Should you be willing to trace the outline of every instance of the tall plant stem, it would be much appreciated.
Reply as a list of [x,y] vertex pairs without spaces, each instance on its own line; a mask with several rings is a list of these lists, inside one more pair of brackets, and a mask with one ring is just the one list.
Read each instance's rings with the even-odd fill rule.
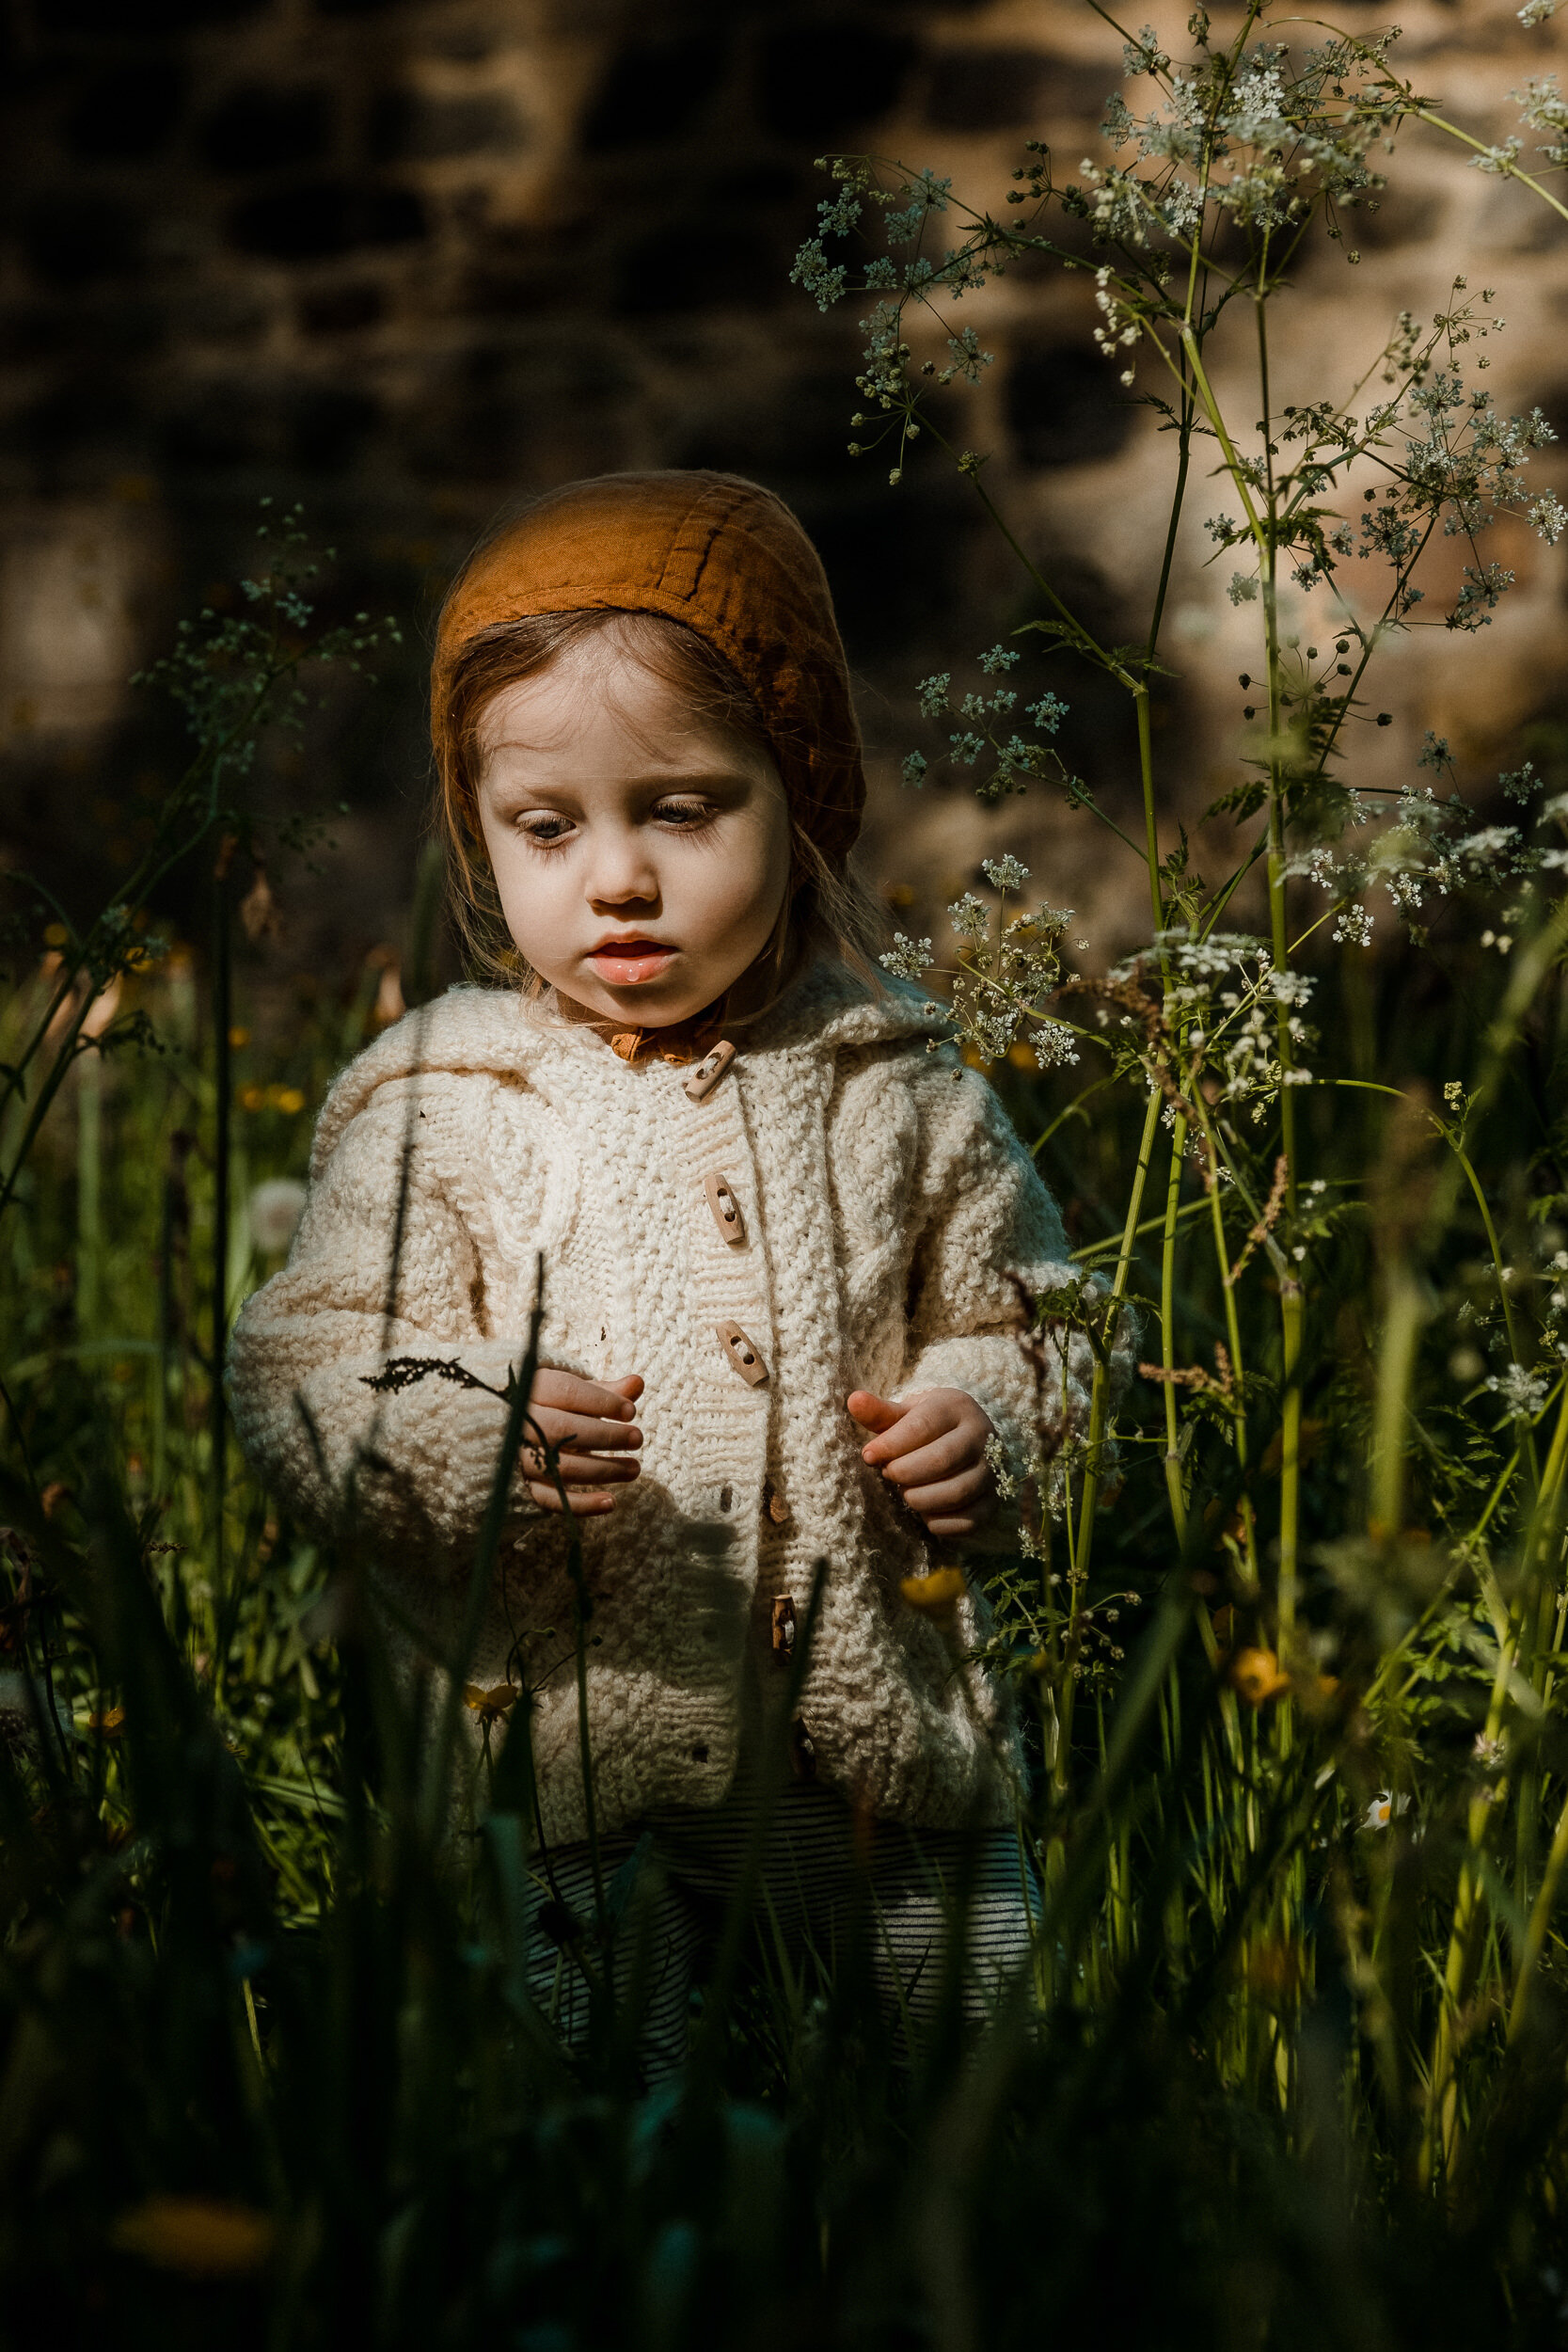
[[[1518,1365],[1524,1363],[1500,1245],[1488,1201],[1476,1170],[1461,1141],[1456,1136],[1450,1146],[1469,1185],[1486,1233],[1512,1360]],[[1540,1474],[1533,1431],[1526,1435],[1525,1452],[1532,1485],[1539,1486]]]
[[[1233,1378],[1240,1379],[1243,1370],[1242,1340],[1224,1225],[1220,1182],[1222,1162],[1210,1121],[1204,1118],[1204,1134],[1208,1155],[1208,1191],[1212,1234],[1224,1308],[1227,1342]],[[1248,1456],[1244,1413],[1237,1408],[1234,1419],[1239,1463],[1245,1467]]]
[[1147,682],[1141,682],[1133,688],[1133,693],[1146,830],[1146,852],[1153,923],[1157,934],[1164,929],[1164,911],[1161,881],[1154,790],[1149,701]]
[[77,1056],[77,1261],[75,1312],[78,1338],[93,1338],[97,1334],[102,1300],[103,1225],[102,1213],[102,1056],[94,1049]]
[[1302,1404],[1301,1371],[1306,1303],[1300,1282],[1288,1279],[1281,1283],[1282,1368],[1281,1485],[1276,1606],[1281,1651],[1294,1629],[1298,1593]]
[[[1429,107],[1418,104],[1409,109],[1412,119],[1427,122],[1469,148],[1477,154],[1492,153],[1484,142],[1444,119]],[[1532,175],[1511,166],[1502,176],[1516,180],[1568,222],[1568,208]]]
[[[1469,1986],[1482,1879],[1481,1853],[1489,1820],[1501,1792],[1489,1786],[1479,1790],[1469,1804],[1466,1825],[1466,1848],[1459,1877],[1443,1979],[1440,2010],[1429,2071],[1425,2125],[1418,2174],[1421,2186],[1429,2186],[1439,2167],[1450,2172],[1458,2143],[1458,2105],[1455,2071],[1463,2035],[1463,2012]],[[1515,1669],[1515,1641],[1501,1641],[1482,1737],[1491,1744],[1499,1740],[1506,1717],[1509,1685]]]
[[1156,656],[1185,495],[1190,465],[1193,409],[1190,397],[1184,388],[1181,394],[1177,480],[1172,496],[1161,569],[1147,644],[1147,660],[1151,665]]
[[1076,1544],[1072,1549],[1074,1570],[1082,1585],[1088,1576],[1101,1475],[1101,1455],[1104,1444],[1110,1400],[1109,1353],[1114,1346],[1130,1273],[1163,1097],[1161,1088],[1151,1085],[1118,1258],[1101,1325],[1105,1355],[1097,1360],[1091,1397],[1085,1475],[1080,1498]]
[[[1266,241],[1255,307],[1269,528],[1261,540],[1268,709],[1269,801],[1267,877],[1274,970],[1282,978],[1291,969],[1286,894],[1286,777],[1282,748],[1283,710],[1277,596],[1276,491],[1272,452],[1270,372],[1265,292]],[[1280,1286],[1282,1375],[1280,1507],[1276,1596],[1277,1634],[1282,1653],[1294,1629],[1297,1598],[1300,1502],[1301,1373],[1306,1301],[1300,1281],[1284,1279]],[[1276,1005],[1276,1041],[1281,1078],[1279,1105],[1288,1213],[1295,1216],[1298,1182],[1290,999],[1282,994]],[[1289,1737],[1289,1713],[1282,1708],[1279,1720],[1282,1740]]]
[[212,1223],[209,1426],[214,1593],[222,1600],[225,1573],[225,1512],[227,1479],[227,1411],[223,1382],[227,1341],[231,1083],[231,947],[228,876],[233,843],[226,837],[214,866],[213,953],[214,971],[214,1190]]
[[[1552,1687],[1551,1661],[1561,1641],[1554,1621],[1560,1621],[1564,1603],[1559,1577],[1562,1538],[1562,1485],[1568,1459],[1568,1386],[1565,1382],[1544,1472],[1540,1478],[1525,1547],[1523,1589],[1517,1605],[1521,1631],[1518,1665],[1546,1709]],[[1515,1832],[1515,1886],[1521,1906],[1529,1903],[1529,1883],[1535,1867],[1541,1825],[1542,1774],[1538,1755],[1529,1756],[1519,1773]],[[1525,1431],[1533,1477],[1536,1459],[1533,1432]]]
[[1371,1515],[1373,1538],[1390,1538],[1398,1534],[1403,1517],[1406,1413],[1419,1333],[1426,1307],[1419,1286],[1407,1262],[1402,1257],[1389,1268],[1374,1406],[1372,1446]]
[[1517,1976],[1507,2025],[1507,2040],[1513,2044],[1522,2028],[1565,1864],[1568,1860],[1568,1796],[1560,1810],[1536,1897],[1528,1915],[1520,1952]]
[[[1175,1370],[1175,1263],[1180,1194],[1187,1132],[1186,1119],[1179,1113],[1174,1121],[1162,1247],[1161,1318],[1162,1367],[1169,1376]],[[1163,1466],[1178,1544],[1185,1547],[1187,1518],[1179,1445],[1180,1429],[1175,1380],[1168,1376],[1163,1386],[1166,1444]]]
[[[1486,1834],[1501,1804],[1503,1789],[1487,1786],[1477,1792],[1468,1808],[1465,1855],[1461,1868],[1443,1983],[1443,1999],[1432,2057],[1420,2171],[1423,2184],[1431,2181],[1440,2160],[1450,2170],[1458,2142],[1457,2063],[1464,2004],[1468,1993],[1477,1933]],[[1498,1654],[1482,1739],[1492,1748],[1501,1740],[1508,1715],[1511,1686],[1518,1670],[1521,1633],[1560,1538],[1562,1485],[1568,1466],[1568,1390],[1564,1391],[1553,1440],[1526,1537],[1524,1591],[1509,1612],[1487,1579],[1482,1582],[1497,1628]],[[1568,1810],[1557,1825],[1542,1882],[1527,1923],[1508,2030],[1511,2041],[1520,2028],[1568,1847]]]

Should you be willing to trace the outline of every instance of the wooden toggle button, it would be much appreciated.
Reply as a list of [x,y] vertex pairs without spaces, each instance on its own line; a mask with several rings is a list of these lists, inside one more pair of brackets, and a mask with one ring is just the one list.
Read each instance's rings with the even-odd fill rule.
[[684,1092],[694,1104],[704,1101],[715,1089],[736,1057],[737,1049],[733,1042],[721,1040],[713,1046],[684,1081]]
[[770,1624],[771,1653],[776,1664],[786,1667],[792,1660],[796,1637],[796,1613],[793,1599],[788,1596],[775,1597],[771,1602]]
[[744,1221],[738,1201],[727,1179],[718,1172],[710,1171],[704,1178],[705,1197],[718,1227],[726,1242],[736,1246],[744,1244],[746,1236]]
[[719,1340],[732,1364],[748,1385],[754,1387],[765,1385],[768,1378],[768,1368],[753,1342],[736,1322],[727,1319],[715,1327]]

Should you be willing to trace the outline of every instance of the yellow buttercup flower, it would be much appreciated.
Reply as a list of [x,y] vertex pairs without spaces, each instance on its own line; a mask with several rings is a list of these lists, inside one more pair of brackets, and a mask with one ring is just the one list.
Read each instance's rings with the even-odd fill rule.
[[508,1682],[487,1687],[471,1684],[465,1685],[465,1704],[483,1724],[493,1724],[504,1718],[519,1696],[519,1691]]
[[232,2201],[197,2196],[157,2195],[147,2199],[119,2217],[110,2231],[111,2242],[119,2249],[156,2266],[191,2277],[215,2279],[244,2276],[261,2268],[271,2257],[277,2235],[275,2224],[267,2215]]
[[1245,1647],[1237,1653],[1230,1669],[1230,1680],[1243,1701],[1255,1708],[1290,1690],[1290,1677],[1280,1671],[1278,1659],[1273,1650]]
[[967,1582],[961,1568],[950,1565],[936,1568],[922,1576],[906,1577],[900,1581],[900,1591],[907,1604],[927,1613],[938,1613],[951,1609],[963,1594]]

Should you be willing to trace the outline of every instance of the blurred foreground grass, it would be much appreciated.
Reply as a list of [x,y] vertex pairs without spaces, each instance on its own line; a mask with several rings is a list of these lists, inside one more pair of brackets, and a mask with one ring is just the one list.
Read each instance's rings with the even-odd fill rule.
[[[1527,2030],[1508,2044],[1503,1949],[1465,2019],[1462,2153],[1423,2180],[1423,2071],[1496,1653],[1476,1573],[1444,1534],[1510,1446],[1508,1419],[1454,1410],[1451,1342],[1433,1329],[1425,1434],[1451,1452],[1420,1467],[1410,1532],[1374,1556],[1322,1553],[1304,1602],[1338,1668],[1316,1693],[1280,1673],[1238,1589],[1220,1443],[1206,1539],[1173,1555],[1158,1464],[1158,1391],[1135,1409],[1077,1651],[1074,1749],[1032,1832],[1055,1863],[1039,1989],[970,2060],[940,2031],[909,2073],[894,2067],[853,1952],[800,1979],[763,1961],[728,1987],[684,2099],[639,2096],[623,2018],[569,2067],[523,1994],[521,1897],[529,1839],[514,1769],[467,1869],[444,1870],[420,1827],[418,1726],[350,1601],[356,1566],[312,1546],[227,1455],[222,1547],[214,1544],[210,1279],[221,1254],[230,1307],[277,1262],[322,1087],[388,1007],[379,966],[318,988],[263,1048],[230,996],[230,1219],[214,1220],[213,989],[202,961],[182,946],[130,960],[113,1010],[128,1042],[75,1055],[5,1226],[4,1962],[0,1962],[0,2278],[16,2336],[313,2343],[349,2331],[390,2345],[495,2339],[540,2352],[597,2344],[990,2347],[1060,2329],[1219,2345],[1561,2341],[1559,2197],[1565,2181],[1562,1947],[1553,1922]],[[1330,1543],[1360,1492],[1349,1441],[1370,1410],[1357,1326],[1393,1214],[1362,1181],[1381,1131],[1339,1110],[1315,1141],[1371,1209],[1330,1236],[1317,1295],[1338,1348],[1314,1374],[1307,1520]],[[1086,1253],[1107,1233],[1135,1133],[1081,1119],[1042,1153]],[[998,1081],[1034,1135],[1069,1104],[1069,1082],[1004,1065]],[[1479,1219],[1455,1214],[1449,1311],[1486,1277]],[[1488,1883],[1489,1940],[1524,1933],[1505,1848]],[[1560,1736],[1549,1692],[1529,1760],[1560,1789]],[[10,1009],[13,1033],[40,1011],[56,967],[24,973]],[[1401,1018],[1399,966],[1383,973],[1368,1035]],[[1435,1069],[1453,1068],[1465,1020],[1429,1031]],[[1520,1264],[1531,1232],[1520,1192],[1507,1246]],[[1489,1137],[1504,1169],[1522,1142],[1504,1117]],[[1185,1311],[1221,1328],[1197,1275]],[[1041,1661],[1013,1641],[1013,1665],[1037,1689]]]

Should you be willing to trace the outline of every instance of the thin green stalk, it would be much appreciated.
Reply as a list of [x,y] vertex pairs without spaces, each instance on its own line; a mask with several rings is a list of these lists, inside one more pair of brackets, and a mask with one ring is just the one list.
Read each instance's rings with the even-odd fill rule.
[[[1492,1260],[1512,1361],[1522,1366],[1524,1358],[1518,1336],[1500,1246],[1490,1207],[1477,1173],[1457,1135],[1449,1135],[1450,1147],[1468,1182],[1485,1231]],[[1532,1432],[1525,1444],[1533,1485],[1539,1485],[1540,1474]]]
[[1185,1152],[1187,1121],[1180,1112],[1174,1121],[1162,1247],[1161,1303],[1162,1367],[1168,1376],[1163,1384],[1166,1442],[1163,1467],[1178,1545],[1186,1546],[1187,1515],[1179,1446],[1180,1432],[1174,1375],[1175,1365],[1175,1264],[1180,1190]]
[[231,1067],[232,982],[229,880],[230,845],[225,843],[214,870],[213,953],[214,971],[214,1180],[211,1267],[210,1380],[209,1413],[213,1590],[221,1609],[225,1583],[225,1514],[227,1496],[227,1407],[223,1383],[228,1334],[228,1279],[230,1238],[230,1176],[232,1072]]
[[[1159,1087],[1151,1085],[1118,1259],[1101,1327],[1107,1355],[1114,1343],[1132,1262],[1134,1243],[1164,1095]],[[1081,1582],[1087,1582],[1109,1406],[1110,1376],[1107,1361],[1097,1360],[1091,1397],[1089,1426],[1085,1449],[1085,1469],[1080,1496],[1078,1539],[1072,1565]]]
[[166,1168],[160,1187],[160,1238],[157,1266],[157,1348],[153,1375],[151,1422],[151,1491],[156,1498],[165,1497],[167,1470],[168,1393],[174,1322],[173,1276],[174,1217],[173,1181]]
[[[1517,1609],[1522,1628],[1518,1665],[1540,1698],[1544,1712],[1549,1704],[1552,1677],[1549,1660],[1558,1643],[1553,1620],[1560,1623],[1564,1597],[1560,1590],[1562,1533],[1562,1487],[1568,1462],[1568,1385],[1565,1381],[1560,1400],[1556,1429],[1526,1537],[1523,1558],[1526,1576]],[[1515,1888],[1520,1904],[1527,1903],[1539,1841],[1542,1780],[1539,1759],[1531,1753],[1520,1772],[1515,1827]],[[1533,1431],[1526,1436],[1534,1470]]]
[[[1418,103],[1406,109],[1412,119],[1427,122],[1480,154],[1493,155],[1496,149],[1445,119],[1429,106]],[[1545,188],[1537,178],[1511,164],[1499,176],[1516,180],[1543,200],[1563,219],[1568,222],[1568,208]]]
[[1407,1263],[1401,1257],[1389,1269],[1375,1393],[1372,1438],[1372,1531],[1375,1536],[1394,1538],[1402,1526],[1405,1462],[1405,1423],[1420,1327],[1426,1316],[1422,1293]]
[[1245,513],[1247,525],[1262,561],[1268,560],[1269,535],[1257,512],[1242,463],[1232,442],[1202,362],[1196,334],[1190,325],[1181,329],[1180,342],[1211,426],[1218,439],[1227,469]]
[[1151,665],[1155,660],[1184,502],[1190,466],[1193,415],[1191,400],[1183,393],[1178,432],[1179,449],[1177,480],[1171,501],[1162,563],[1147,643],[1147,661]]
[[[1208,1155],[1207,1192],[1212,1238],[1224,1310],[1232,1378],[1240,1382],[1243,1370],[1243,1354],[1224,1222],[1220,1182],[1221,1161],[1211,1122],[1199,1106]],[[1243,1469],[1247,1462],[1247,1437],[1244,1415],[1238,1405],[1233,1410],[1238,1458]]]
[[1301,1282],[1289,1277],[1280,1283],[1283,1388],[1281,1430],[1280,1510],[1276,1604],[1280,1645],[1282,1655],[1294,1628],[1298,1597],[1302,1407],[1301,1366],[1304,1339],[1305,1299]]
[[1164,909],[1161,880],[1154,789],[1149,705],[1147,683],[1140,683],[1133,691],[1146,835],[1146,854],[1153,923],[1157,934],[1164,930]]
[[98,1332],[102,1301],[103,1219],[102,1215],[102,1055],[91,1048],[77,1057],[77,1218],[76,1325],[79,1337],[89,1338]]
[[[1086,1263],[1120,1248],[1119,1237],[1113,1235],[1095,1243],[1082,1245],[1069,1254],[1073,1263]],[[1177,1213],[1177,1225],[1183,1226],[1208,1214],[1206,1199],[1184,1203]],[[1157,1231],[1164,1232],[1165,1218],[1163,1209],[1160,1214],[1142,1219],[1136,1230],[1137,1238]]]
[[[1482,1881],[1481,1851],[1494,1807],[1501,1803],[1502,1790],[1489,1785],[1479,1789],[1467,1808],[1465,1854],[1462,1862],[1444,1970],[1439,2014],[1428,2073],[1425,2124],[1418,2175],[1423,2188],[1430,2185],[1439,2167],[1450,2174],[1458,2144],[1457,2058],[1463,2037],[1463,2014],[1469,1988]],[[1515,1665],[1513,1646],[1501,1641],[1482,1737],[1494,1745],[1500,1739],[1506,1719],[1509,1686]]]
[[1521,2032],[1554,1909],[1564,1866],[1568,1863],[1568,1797],[1564,1797],[1537,1894],[1530,1910],[1521,1948],[1515,1984],[1507,2025],[1507,2040],[1512,2045]]

